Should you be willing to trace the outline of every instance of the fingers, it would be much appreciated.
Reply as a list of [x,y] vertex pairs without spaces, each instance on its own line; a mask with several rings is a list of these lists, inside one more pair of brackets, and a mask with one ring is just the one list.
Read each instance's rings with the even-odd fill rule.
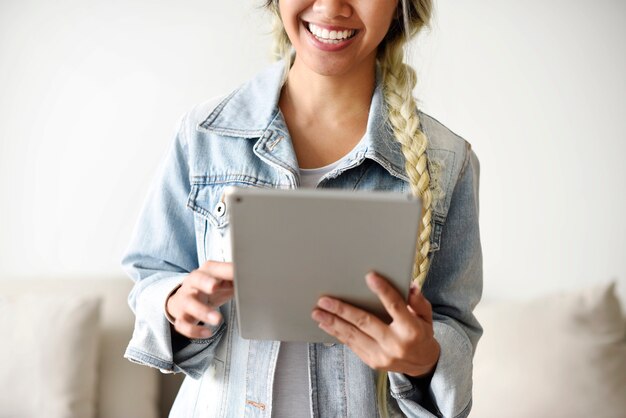
[[218,279],[208,275],[204,272],[195,269],[187,278],[188,283],[185,283],[191,288],[209,297],[221,291],[233,291],[233,282]]
[[[328,297],[323,297],[318,300],[318,305],[321,309],[317,315],[321,318],[327,318],[335,315],[347,323],[353,326],[370,337],[378,341],[383,340],[386,336],[387,326],[378,318],[372,314],[340,300]],[[350,330],[341,323],[342,330],[347,331]],[[323,316],[330,312],[334,315]],[[318,320],[314,316],[313,319]]]
[[411,319],[412,317],[411,313],[407,310],[406,302],[398,291],[383,277],[371,271],[366,277],[366,281],[368,286],[379,298],[387,311],[393,320],[398,320],[403,321]]
[[423,294],[417,286],[413,287],[412,285],[409,297],[409,305],[417,316],[421,317],[422,319],[431,324],[433,323],[432,308],[430,303]]
[[320,309],[315,309],[312,314],[313,319],[319,322],[319,327],[323,330],[337,339],[344,344],[350,347],[361,347],[379,345],[372,338],[354,325],[338,317]]
[[188,315],[184,315],[176,319],[174,326],[175,330],[181,334],[189,338],[196,339],[201,339],[210,337],[212,334],[211,330],[203,326],[199,325],[197,321],[192,317]]
[[432,370],[439,354],[432,324],[432,306],[417,287],[411,289],[408,303],[401,295],[386,279],[379,275],[373,274],[366,277],[368,286],[379,298],[393,320],[390,324],[385,323],[374,315],[334,298],[323,297],[318,300],[318,305],[312,312],[313,319],[317,321],[321,329],[347,346],[362,360],[371,367],[375,369],[407,373],[413,376],[420,376]]
[[[211,330],[203,326],[199,325],[200,322],[215,326],[219,325],[223,315],[217,310],[217,305],[206,304],[198,299],[198,294],[191,293],[182,296],[178,302],[180,307],[175,315],[174,328],[181,334],[190,338],[208,338],[211,334]],[[222,292],[220,299],[224,300],[232,297],[232,289],[229,293]]]
[[234,273],[234,267],[232,262],[222,262],[211,260],[209,260],[199,267],[196,271],[200,271],[204,273],[210,277],[220,280],[233,281]]
[[192,297],[186,300],[185,303],[183,315],[193,318],[196,322],[200,321],[208,323],[215,326],[218,325],[221,318],[221,314],[209,305],[203,303]]
[[167,308],[175,319],[174,328],[180,333],[190,338],[207,338],[210,334],[210,330],[197,324],[201,322],[215,326],[219,325],[222,317],[217,308],[232,298],[234,294],[233,283],[233,264],[214,261],[209,261],[185,277],[181,287],[168,299]]
[[320,309],[315,309],[312,315],[315,320],[320,322],[319,327],[331,336],[333,336],[348,347],[364,362],[373,369],[387,370],[391,364],[391,358],[386,354],[383,343],[372,338],[354,325],[342,319]]
[[210,260],[205,263],[199,268],[191,272],[187,277],[185,281],[191,287],[207,295],[212,295],[221,290],[232,291],[233,287],[233,277],[234,271],[232,262],[219,262]]

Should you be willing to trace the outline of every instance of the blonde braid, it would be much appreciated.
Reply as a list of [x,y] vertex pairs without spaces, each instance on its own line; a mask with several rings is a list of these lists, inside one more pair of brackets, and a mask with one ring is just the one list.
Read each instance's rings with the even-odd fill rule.
[[[395,138],[399,142],[406,161],[405,168],[413,195],[420,197],[422,201],[422,216],[418,232],[418,242],[413,271],[413,281],[421,288],[428,273],[429,263],[430,236],[432,227],[432,194],[430,188],[430,178],[426,150],[428,141],[426,136],[419,126],[420,122],[413,93],[416,82],[416,75],[414,70],[404,63],[403,41],[400,37],[397,41],[387,43],[381,55],[380,61],[382,76],[384,97],[388,110],[388,116]],[[377,382],[377,394],[380,416],[388,418],[388,376],[387,372],[379,372]]]
[[[421,197],[422,205],[421,220],[418,231],[418,240],[413,272],[413,280],[421,289],[425,281],[430,263],[428,256],[430,248],[430,236],[432,228],[432,193],[430,189],[430,176],[428,168],[428,158],[426,152],[428,140],[421,127],[413,92],[417,79],[415,71],[404,63],[404,46],[410,37],[417,33],[430,17],[432,3],[427,0],[409,2],[405,0],[400,5],[401,18],[392,23],[390,30],[391,35],[379,48],[378,56],[381,67],[384,97],[388,112],[388,118],[396,140],[400,143],[405,160],[405,168],[413,195]],[[376,385],[379,415],[385,418],[389,417],[388,395],[388,372],[379,372]],[[411,13],[409,6],[414,6],[415,12]],[[411,17],[415,19],[411,25]]]
[[418,243],[413,272],[414,281],[421,288],[425,280],[429,266],[430,237],[432,226],[432,194],[430,188],[430,178],[426,151],[428,139],[419,126],[420,122],[415,101],[412,92],[416,82],[415,71],[403,62],[403,42],[397,41],[387,44],[382,56],[381,65],[385,102],[388,108],[388,117],[396,139],[401,144],[401,148],[406,160],[405,169],[409,178],[411,190],[414,195],[420,197],[422,201],[422,216],[418,236]]

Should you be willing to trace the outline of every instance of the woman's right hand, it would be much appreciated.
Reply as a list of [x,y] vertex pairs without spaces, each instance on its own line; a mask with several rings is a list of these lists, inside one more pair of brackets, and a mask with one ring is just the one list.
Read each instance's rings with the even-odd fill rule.
[[200,321],[215,326],[220,323],[221,315],[217,309],[233,297],[233,263],[209,260],[197,269],[188,274],[184,279],[180,288],[167,299],[166,306],[167,313],[175,319],[173,326],[177,332],[189,338],[198,339],[211,337],[211,330],[203,326],[199,325]]

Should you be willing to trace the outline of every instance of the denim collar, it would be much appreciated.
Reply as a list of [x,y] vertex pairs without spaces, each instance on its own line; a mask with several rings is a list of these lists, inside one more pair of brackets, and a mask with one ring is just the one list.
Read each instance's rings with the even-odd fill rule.
[[[262,138],[268,135],[268,131],[274,129],[285,130],[278,104],[283,81],[284,61],[281,60],[263,70],[228,96],[199,124],[199,128],[218,133],[222,136],[244,138]],[[370,107],[366,133],[358,145],[351,151],[353,160],[368,158],[377,162],[391,174],[408,182],[404,169],[405,158],[387,120],[387,112],[383,97],[380,66],[376,68],[376,84]]]

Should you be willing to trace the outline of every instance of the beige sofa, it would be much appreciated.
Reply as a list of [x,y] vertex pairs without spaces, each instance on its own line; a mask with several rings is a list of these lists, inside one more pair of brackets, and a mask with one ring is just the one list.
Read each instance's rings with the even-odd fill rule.
[[[476,313],[486,330],[475,357],[475,380],[473,417],[593,417],[610,418],[626,417],[626,323],[615,295],[615,286],[606,283],[575,291],[563,292],[526,302],[481,303]],[[98,295],[101,299],[99,320],[87,315],[72,328],[82,328],[83,335],[98,329],[97,356],[90,362],[80,357],[90,348],[83,336],[63,337],[62,332],[53,330],[54,321],[42,317],[41,324],[32,326],[35,341],[44,340],[34,347],[21,346],[23,336],[14,337],[12,354],[4,359],[4,373],[0,373],[0,382],[4,389],[4,398],[0,397],[0,416],[5,416],[11,402],[14,409],[35,402],[30,410],[46,408],[46,416],[86,416],[92,406],[96,416],[106,418],[150,418],[166,416],[182,379],[182,375],[163,374],[154,369],[134,364],[123,358],[123,353],[132,332],[133,318],[126,301],[133,282],[123,278],[101,280],[73,279],[53,280],[0,280],[0,311],[5,315],[0,330],[18,324],[10,318],[19,303],[29,304],[28,312],[41,308],[51,315],[62,317],[67,310],[67,318],[58,320],[66,325],[80,316],[80,310],[94,309],[93,298],[82,304],[74,302],[90,295]],[[26,378],[34,394],[39,384],[47,394],[52,383],[67,369],[72,369],[74,359],[83,363],[72,372],[85,379],[77,385],[66,382],[66,389],[79,392],[93,384],[92,394],[87,390],[65,406],[66,411],[53,414],[54,409],[20,392],[20,386],[11,387],[1,381],[3,377],[14,382]],[[24,364],[34,363],[38,351],[51,351],[55,336],[66,338],[55,343],[60,346],[57,357],[46,361],[55,363],[68,354],[70,363],[51,376],[42,375],[43,384],[19,372],[24,367],[16,364],[12,376],[9,365],[23,355],[28,356]],[[84,372],[87,366],[95,368],[94,379]],[[54,301],[64,299],[63,306],[54,312]],[[39,319],[29,319],[22,327],[38,323]],[[40,337],[43,329],[52,330],[47,338]],[[11,390],[22,394],[23,400],[12,397]],[[75,408],[80,401],[87,404],[82,410]],[[78,347],[73,354],[68,353],[74,343]],[[30,299],[19,298],[27,294],[32,295]],[[64,393],[68,400],[75,395]],[[45,298],[36,303],[38,295]]]
[[[120,277],[112,279],[68,279],[56,280],[52,279],[30,280],[0,280],[0,302],[4,301],[9,303],[19,301],[36,305],[37,297],[31,297],[28,302],[23,300],[23,295],[63,297],[70,301],[72,296],[79,298],[95,295],[101,296],[99,321],[95,325],[98,330],[97,360],[90,363],[96,370],[95,393],[87,399],[89,394],[62,394],[70,400],[64,401],[69,405],[64,409],[58,406],[56,416],[82,416],[87,413],[91,413],[90,407],[75,406],[79,403],[92,403],[95,416],[103,418],[147,418],[166,417],[182,379],[182,375],[162,374],[158,370],[137,365],[123,358],[124,351],[132,333],[134,317],[127,304],[127,296],[132,286],[131,280]],[[40,402],[39,406],[33,404],[31,409],[25,409],[20,416],[31,416],[33,410],[44,408],[49,412],[37,416],[53,417],[49,405]],[[29,381],[36,393],[37,385],[49,385],[52,378],[41,376],[46,382]],[[86,381],[75,387],[68,387],[76,392],[90,385],[92,381]],[[6,417],[8,397],[3,406],[0,400],[0,417]],[[24,405],[39,401],[29,396],[18,401]],[[50,348],[43,340],[40,349],[45,350]],[[29,377],[13,376],[13,381]],[[4,309],[5,318],[11,313]],[[21,353],[17,352],[12,356],[19,357]],[[15,407],[10,415],[17,414]],[[43,318],[41,322],[45,325],[47,319]],[[92,330],[85,325],[85,330]],[[7,392],[6,385],[2,389]],[[14,341],[19,345],[20,341]]]

